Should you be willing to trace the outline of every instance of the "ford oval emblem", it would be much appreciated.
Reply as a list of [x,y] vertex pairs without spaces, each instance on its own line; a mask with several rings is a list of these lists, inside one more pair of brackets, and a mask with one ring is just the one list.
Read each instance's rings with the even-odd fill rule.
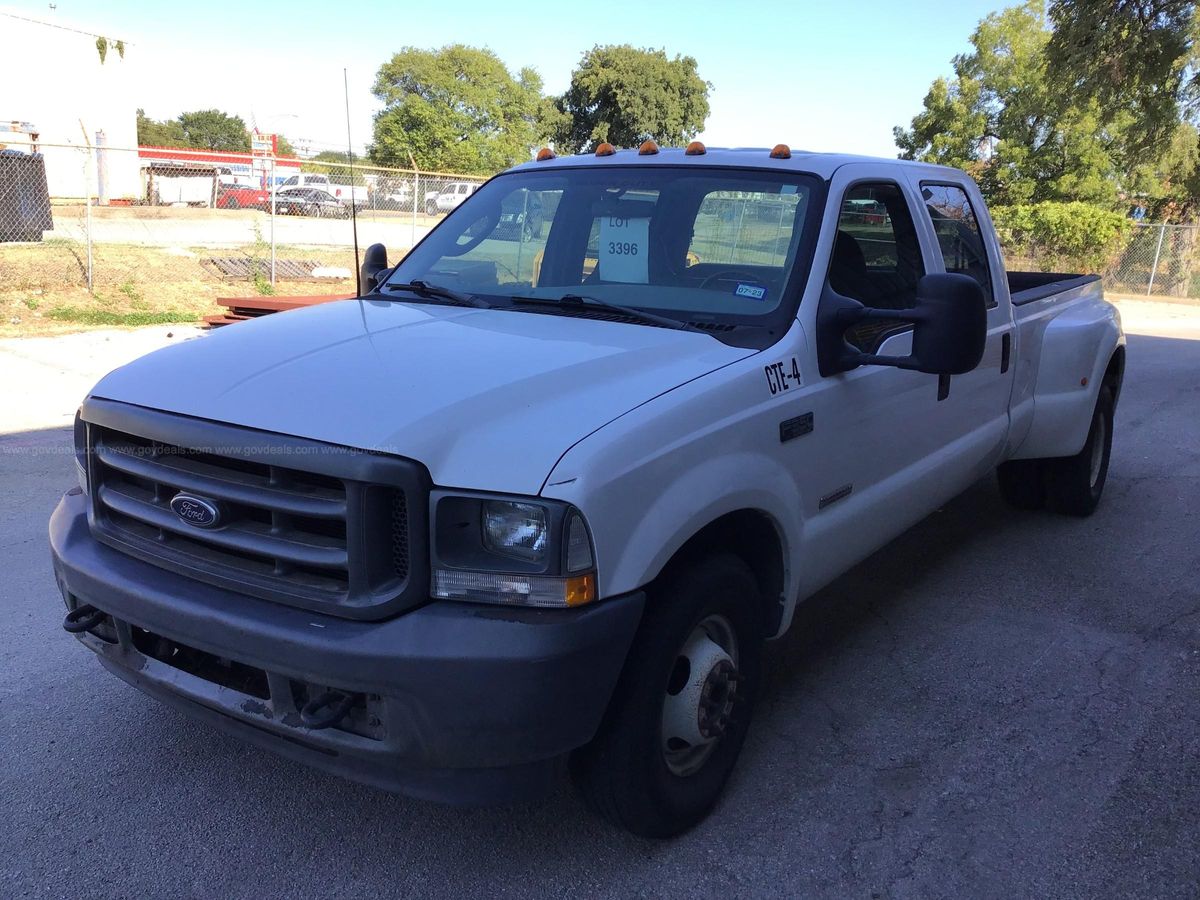
[[221,519],[219,506],[215,502],[191,495],[180,493],[170,500],[170,508],[181,519],[191,525],[203,528],[212,528],[217,526]]

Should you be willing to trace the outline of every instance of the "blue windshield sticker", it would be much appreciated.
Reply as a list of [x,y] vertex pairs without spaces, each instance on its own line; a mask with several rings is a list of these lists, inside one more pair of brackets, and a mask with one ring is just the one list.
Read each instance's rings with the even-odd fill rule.
[[765,301],[768,288],[762,286],[744,283],[739,283],[734,292],[736,296],[757,301]]

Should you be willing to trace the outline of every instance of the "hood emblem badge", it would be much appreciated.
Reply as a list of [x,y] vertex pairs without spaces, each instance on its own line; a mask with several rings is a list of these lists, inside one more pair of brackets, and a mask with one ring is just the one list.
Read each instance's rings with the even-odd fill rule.
[[213,528],[221,523],[221,511],[217,502],[180,492],[172,498],[169,505],[172,511],[182,520],[193,526],[203,528]]

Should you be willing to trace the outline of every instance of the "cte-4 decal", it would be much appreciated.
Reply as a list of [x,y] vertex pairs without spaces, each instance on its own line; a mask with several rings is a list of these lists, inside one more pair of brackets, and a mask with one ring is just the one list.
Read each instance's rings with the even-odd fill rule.
[[769,390],[772,396],[788,391],[792,388],[801,386],[802,382],[797,358],[793,356],[789,361],[781,361],[773,363],[764,367]]

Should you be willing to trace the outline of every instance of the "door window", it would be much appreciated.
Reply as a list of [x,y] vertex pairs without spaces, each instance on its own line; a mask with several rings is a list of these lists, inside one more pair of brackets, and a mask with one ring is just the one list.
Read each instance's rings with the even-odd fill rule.
[[960,187],[954,185],[922,183],[922,194],[927,212],[936,233],[946,272],[964,274],[973,278],[981,285],[989,308],[996,306],[985,245],[978,222],[966,192]]
[[[828,282],[833,291],[874,308],[905,309],[915,305],[918,280],[925,274],[920,244],[907,202],[899,186],[892,182],[869,182],[853,185],[843,197]],[[859,323],[846,332],[846,339],[864,352],[874,351],[886,336],[911,327],[911,322],[868,321]]]

